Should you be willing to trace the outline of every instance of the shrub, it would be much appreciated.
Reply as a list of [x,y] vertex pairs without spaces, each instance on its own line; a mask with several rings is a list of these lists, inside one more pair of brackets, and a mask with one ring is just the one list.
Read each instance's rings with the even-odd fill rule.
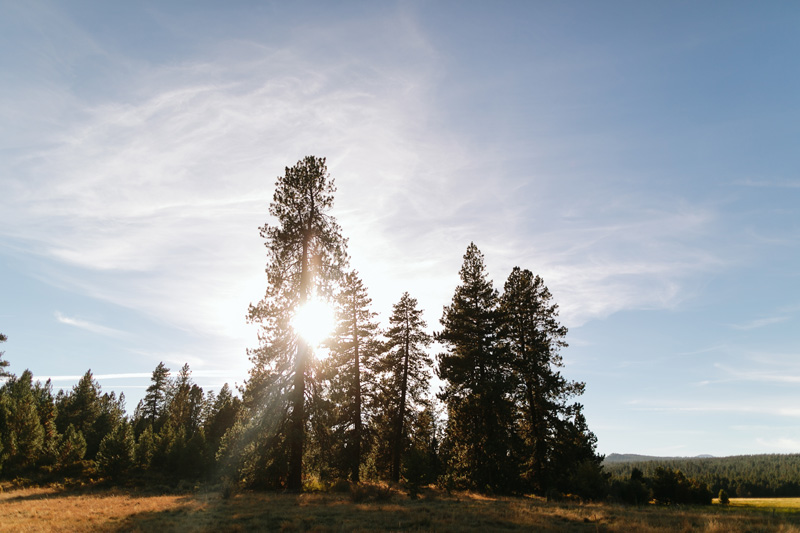
[[720,489],[719,494],[719,503],[723,505],[727,505],[731,502],[727,493],[724,489]]
[[350,486],[350,497],[353,502],[372,501],[385,501],[391,499],[392,495],[392,491],[389,486],[376,484],[364,483],[355,484],[355,483]]
[[350,491],[351,484],[348,480],[340,478],[330,486],[330,491],[336,493],[346,493]]

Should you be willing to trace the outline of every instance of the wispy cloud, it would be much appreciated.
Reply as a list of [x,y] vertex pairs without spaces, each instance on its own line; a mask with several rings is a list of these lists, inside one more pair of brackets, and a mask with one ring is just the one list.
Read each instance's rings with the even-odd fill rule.
[[730,327],[737,330],[747,331],[764,327],[774,324],[785,322],[791,317],[785,316],[776,316],[774,317],[768,317],[757,319],[741,324],[731,324]]
[[115,337],[121,337],[129,335],[124,331],[90,322],[82,319],[65,316],[60,312],[56,311],[55,316],[56,320],[60,323],[86,330],[101,335]]
[[[690,208],[680,203],[672,205],[667,204],[644,209],[626,209],[626,220],[597,224],[606,217],[597,213],[568,223],[532,241],[531,251],[527,254],[530,262],[539,265],[540,272],[559,294],[563,315],[576,325],[588,319],[627,309],[655,309],[672,308],[691,296],[691,282],[693,278],[721,267],[726,260],[720,251],[705,249],[701,244],[715,224],[715,213],[708,208],[697,206]],[[630,202],[635,206],[651,201],[645,197]]]
[[800,408],[792,408],[768,406],[748,405],[723,405],[677,406],[673,405],[671,406],[652,406],[632,407],[631,410],[648,412],[681,413],[696,413],[700,414],[711,413],[725,413],[745,415],[772,415],[776,416],[796,418],[800,417]]
[[796,180],[778,180],[756,179],[750,178],[752,179],[739,180],[735,182],[737,185],[745,187],[766,188],[793,189],[800,188],[800,181]]
[[759,438],[755,441],[762,447],[768,449],[795,453],[800,447],[800,439],[795,439],[783,437],[784,438],[768,439]]
[[[257,228],[266,221],[275,175],[306,154],[327,155],[333,176],[352,195],[337,206],[349,223],[346,212],[356,212],[352,227],[368,226],[368,218],[385,218],[380,210],[421,163],[419,152],[436,151],[442,144],[426,136],[415,118],[428,115],[425,105],[426,75],[424,56],[411,68],[355,62],[350,58],[311,57],[292,44],[280,50],[240,42],[224,61],[173,66],[139,72],[139,97],[85,108],[83,118],[50,137],[51,143],[17,162],[12,196],[0,234],[26,243],[25,249],[42,257],[79,268],[51,276],[56,284],[138,310],[181,327],[234,338],[248,335],[243,318],[249,302],[258,300],[264,289],[264,254]],[[424,45],[414,38],[404,54]],[[374,238],[360,245],[369,249]]]
[[[130,373],[120,373],[98,374],[93,374],[93,378],[99,380],[137,379],[151,378],[152,373],[136,372]],[[227,378],[231,376],[230,372],[218,370],[202,370],[198,371],[192,371],[192,377],[203,378]],[[56,382],[68,381],[72,382],[80,380],[83,376],[81,375],[54,375],[50,376],[36,377],[39,379],[49,380]],[[174,376],[177,372],[174,371],[169,374]]]
[[[253,336],[243,319],[248,304],[263,294],[265,255],[256,228],[265,222],[275,176],[306,154],[326,155],[338,188],[336,213],[349,239],[354,268],[360,269],[378,310],[385,313],[406,289],[419,299],[433,330],[458,281],[457,274],[466,245],[473,240],[486,253],[488,266],[498,288],[516,264],[542,274],[560,304],[564,322],[572,326],[625,309],[672,308],[690,296],[692,279],[727,262],[705,242],[718,220],[714,208],[682,200],[624,192],[597,175],[584,193],[585,179],[548,168],[527,168],[528,147],[485,144],[443,127],[443,112],[448,103],[440,72],[443,60],[411,16],[402,16],[340,26],[314,28],[278,47],[243,41],[226,42],[201,61],[150,67],[119,56],[105,59],[123,65],[132,86],[99,104],[80,106],[73,94],[63,107],[81,107],[80,114],[46,134],[46,141],[12,163],[9,203],[0,225],[0,236],[24,241],[26,252],[75,270],[51,269],[41,276],[64,287],[135,310],[183,329],[252,343]],[[535,153],[564,152],[569,141],[541,139]],[[370,46],[387,32],[397,39],[392,47]]]
[[716,352],[727,349],[729,345],[725,344],[717,344],[717,345],[684,352],[682,352],[675,355],[680,356],[698,355]]
[[762,383],[787,384],[800,383],[800,369],[795,365],[788,367],[764,369],[762,364],[760,368],[747,368],[743,366],[740,368],[734,368],[717,363],[713,366],[724,371],[728,377],[725,381],[761,382]]

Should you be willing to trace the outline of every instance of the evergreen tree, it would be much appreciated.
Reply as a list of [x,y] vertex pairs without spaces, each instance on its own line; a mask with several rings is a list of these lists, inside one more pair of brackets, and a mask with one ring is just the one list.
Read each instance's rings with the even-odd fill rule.
[[[105,435],[98,432],[95,427],[96,422],[103,412],[104,405],[101,401],[100,386],[93,377],[91,370],[88,370],[68,394],[60,394],[57,398],[57,410],[56,424],[58,429],[63,432],[71,424],[84,436],[87,446],[86,455],[87,459],[94,459],[99,447],[100,442]],[[107,402],[106,407],[110,407]]]
[[93,437],[97,442],[97,449],[99,450],[100,442],[121,423],[125,420],[125,400],[124,393],[120,393],[119,397],[117,397],[115,391],[108,393],[103,393],[99,398],[99,414],[92,426],[92,433]]
[[53,392],[51,380],[48,379],[43,386],[38,380],[35,384],[33,391],[38,415],[44,432],[42,451],[42,462],[48,464],[56,462],[58,455],[58,449],[59,435],[57,431],[55,421],[57,412]]
[[0,409],[0,441],[2,439],[3,457],[0,464],[4,464],[5,470],[23,471],[33,466],[40,458],[44,442],[45,432],[38,415],[32,379],[32,373],[26,369],[19,377],[12,377],[3,385],[0,395],[3,399],[4,408]]
[[208,414],[205,418],[204,433],[206,438],[207,454],[207,463],[209,466],[214,464],[218,450],[219,450],[222,438],[225,434],[234,424],[241,408],[241,400],[233,395],[227,383],[225,383],[210,405],[210,409]]
[[70,424],[64,433],[60,436],[58,446],[58,453],[57,466],[62,469],[67,468],[80,461],[84,458],[86,451],[86,440],[80,431]]
[[[2,472],[4,462],[8,456],[4,451],[5,444],[4,443],[7,439],[2,436],[9,434],[8,423],[10,405],[10,401],[7,394],[4,394],[4,388],[0,386],[0,472]],[[5,369],[10,365],[8,361],[2,359],[5,352],[0,350],[0,378],[12,377],[14,376]],[[0,333],[0,343],[6,342],[8,337],[4,334]]]
[[571,493],[587,499],[596,500],[602,499],[607,495],[609,474],[604,473],[602,464],[604,457],[596,454],[597,437],[589,430],[580,404],[576,403],[568,407],[562,416],[558,417],[548,476],[554,488],[563,493]]
[[511,384],[508,364],[498,346],[498,295],[487,275],[482,254],[472,242],[468,247],[460,273],[461,284],[456,288],[451,305],[445,307],[441,322],[443,329],[436,336],[448,351],[439,355],[439,377],[447,382],[440,396],[447,406],[448,416],[446,436],[450,459],[450,471],[454,481],[460,484],[480,489],[509,490],[510,481],[516,474],[513,459],[513,407],[509,398]]
[[509,362],[513,386],[513,397],[519,420],[519,431],[522,443],[518,452],[522,459],[522,477],[527,489],[543,494],[550,487],[578,494],[579,490],[574,485],[580,482],[587,497],[597,497],[604,482],[600,472],[602,459],[594,453],[596,439],[586,426],[579,403],[571,405],[567,402],[584,391],[584,383],[567,381],[557,369],[564,366],[559,351],[567,345],[564,339],[568,330],[558,322],[558,307],[541,278],[515,266],[505,284],[500,306],[501,318],[500,337],[505,359]]
[[514,400],[520,416],[520,431],[524,444],[522,477],[531,488],[542,495],[550,485],[548,475],[552,469],[548,469],[555,443],[555,433],[558,423],[558,417],[566,408],[565,402],[569,397],[582,392],[582,384],[568,382],[555,370],[563,365],[559,352],[566,344],[563,340],[568,330],[557,322],[558,307],[551,302],[552,296],[539,276],[535,276],[529,271],[515,267],[506,282],[501,300],[502,324],[500,333],[505,351],[510,361],[514,379]]
[[404,457],[403,468],[403,475],[409,485],[411,496],[415,497],[420,487],[426,484],[435,483],[440,475],[438,425],[433,407],[429,404],[413,418],[409,445]]
[[166,416],[175,429],[182,428],[190,437],[202,427],[203,422],[202,417],[204,406],[203,390],[191,381],[191,371],[187,362],[180,370],[171,388],[166,409]]
[[[0,351],[0,378],[6,377],[10,377],[12,375],[5,369],[9,366],[9,362],[6,360],[1,360],[5,353],[4,351]],[[0,333],[0,343],[7,341],[7,335]]]
[[116,478],[126,473],[134,465],[135,453],[135,443],[132,429],[129,423],[125,422],[120,422],[115,426],[113,430],[106,434],[100,444],[96,460],[99,471],[104,475],[112,478]]
[[289,448],[287,479],[288,489],[300,490],[302,486],[302,467],[305,436],[306,415],[305,410],[306,376],[309,366],[310,349],[303,340],[292,333],[288,327],[288,319],[316,292],[330,295],[330,282],[339,277],[346,260],[345,241],[334,218],[328,213],[332,207],[335,187],[327,172],[325,159],[308,156],[291,168],[287,167],[284,176],[278,176],[274,196],[268,212],[278,221],[276,225],[265,224],[260,230],[269,254],[267,269],[268,286],[265,298],[250,308],[249,321],[261,323],[260,348],[252,352],[255,368],[251,373],[252,387],[261,388],[265,378],[272,386],[289,391],[290,410],[287,439]]
[[268,370],[264,367],[253,366],[249,379],[242,391],[243,395],[240,410],[232,427],[223,434],[216,457],[222,475],[231,478],[238,484],[252,488],[286,488],[289,457],[287,438],[287,431],[290,409],[289,394],[291,390],[282,374]]
[[389,320],[390,326],[386,334],[387,340],[385,351],[375,365],[374,372],[381,376],[381,392],[385,399],[382,403],[388,408],[390,427],[391,456],[390,471],[391,480],[397,482],[400,478],[403,455],[408,443],[411,423],[418,412],[429,405],[429,370],[432,366],[432,362],[425,349],[431,344],[432,338],[424,329],[428,326],[422,317],[422,311],[417,308],[417,301],[406,292],[394,306],[392,314]]
[[135,466],[142,470],[146,470],[150,469],[154,454],[156,453],[156,439],[152,425],[147,425],[140,434],[136,442],[134,453],[134,462]]
[[9,455],[5,451],[7,437],[4,436],[11,434],[8,425],[8,421],[10,414],[10,409],[8,395],[2,386],[0,389],[0,475],[3,471],[3,466]]
[[163,425],[158,433],[160,442],[158,450],[161,454],[158,458],[169,472],[177,476],[195,478],[203,472],[205,441],[202,430],[203,421],[201,417],[204,409],[204,396],[202,388],[192,382],[190,366],[185,363],[168,389]]
[[158,432],[154,432],[154,444],[150,463],[152,469],[166,473],[174,473],[174,465],[172,462],[175,449],[175,442],[179,437],[176,433],[173,424],[165,423]]
[[154,370],[151,376],[151,383],[146,390],[146,393],[137,410],[135,417],[137,421],[143,429],[147,424],[156,427],[166,408],[167,394],[170,384],[170,379],[169,375],[170,369],[166,367],[164,363],[160,362]]
[[348,467],[351,480],[356,483],[360,481],[360,469],[363,459],[365,415],[364,402],[365,376],[365,370],[376,350],[378,326],[374,319],[378,315],[370,310],[371,300],[368,296],[367,289],[355,270],[344,277],[341,290],[337,299],[337,315],[338,323],[331,348],[331,354],[325,371],[330,382],[330,394],[332,403],[337,407],[338,412],[332,424],[340,430],[335,438],[336,446],[343,449],[346,456],[344,462]]

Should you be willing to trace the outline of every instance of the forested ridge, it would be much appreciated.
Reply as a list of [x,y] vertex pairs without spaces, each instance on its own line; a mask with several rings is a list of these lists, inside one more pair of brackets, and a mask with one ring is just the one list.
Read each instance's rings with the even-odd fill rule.
[[643,461],[616,461],[604,463],[605,471],[612,475],[612,479],[619,480],[629,479],[634,469],[641,471],[645,476],[652,476],[658,468],[680,471],[686,476],[705,483],[715,495],[724,490],[732,497],[800,497],[800,454],[764,454],[706,458],[667,458],[649,457]]

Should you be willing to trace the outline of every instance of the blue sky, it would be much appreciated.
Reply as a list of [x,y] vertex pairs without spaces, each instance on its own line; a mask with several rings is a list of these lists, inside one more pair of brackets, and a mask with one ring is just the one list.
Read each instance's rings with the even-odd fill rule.
[[404,290],[419,300],[431,330],[438,329],[442,308],[452,296],[464,251],[471,240],[480,247],[498,289],[515,264],[541,275],[553,293],[569,331],[564,374],[588,384],[582,402],[601,451],[672,455],[800,452],[800,179],[798,172],[800,129],[800,7],[791,2],[225,2],[0,2],[0,330],[10,338],[3,348],[16,374],[27,368],[67,389],[90,367],[105,390],[124,391],[132,411],[159,360],[176,370],[186,361],[204,389],[243,382],[249,365],[245,351],[256,344],[254,329],[245,323],[246,308],[264,292],[265,251],[257,228],[265,222],[276,176],[305,155],[325,156],[338,188],[335,213],[349,241],[352,264],[362,275],[383,321]]

